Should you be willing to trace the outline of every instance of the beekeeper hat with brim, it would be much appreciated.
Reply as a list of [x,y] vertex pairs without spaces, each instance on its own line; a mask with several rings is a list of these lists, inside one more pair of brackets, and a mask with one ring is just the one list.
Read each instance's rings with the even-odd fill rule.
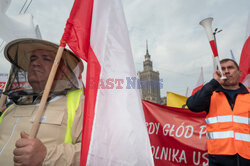
[[[60,46],[56,44],[45,40],[28,38],[20,38],[22,39],[17,39],[10,42],[6,45],[4,52],[5,58],[12,64],[22,69],[27,72],[30,62],[30,57],[33,51],[35,50],[39,50],[39,49],[51,51],[56,53],[59,47]],[[63,61],[67,63],[68,66],[71,71],[74,71],[76,67],[80,67],[80,70],[82,73],[83,69],[83,65],[81,60],[71,51],[65,48],[63,52],[62,59]]]

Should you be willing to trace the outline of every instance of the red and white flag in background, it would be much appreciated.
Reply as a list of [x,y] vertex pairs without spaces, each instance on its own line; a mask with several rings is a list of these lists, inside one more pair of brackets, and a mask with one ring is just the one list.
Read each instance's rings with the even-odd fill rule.
[[242,50],[241,55],[239,66],[241,71],[242,71],[242,75],[240,79],[240,83],[241,81],[245,86],[250,87],[250,38],[249,36],[245,43]]
[[248,19],[247,30],[246,37],[246,41],[244,45],[242,50],[241,55],[239,66],[241,71],[242,71],[242,75],[240,79],[240,83],[241,81],[245,86],[250,87],[250,15],[249,13]]
[[127,27],[123,10],[122,5],[120,0],[75,0],[69,19],[68,19],[62,41],[66,41],[69,46],[78,56],[87,61],[87,69],[86,88],[82,140],[81,165],[127,165],[131,166],[136,165],[141,165],[145,166],[154,164],[148,135],[139,91],[136,87],[132,87],[127,84],[127,81],[136,78],[136,73],[129,40]]
[[203,69],[201,66],[201,73],[200,74],[197,82],[194,89],[193,90],[191,95],[195,94],[195,93],[203,87],[204,83]]
[[236,61],[236,59],[234,55],[232,50],[230,48],[231,59],[235,61]]

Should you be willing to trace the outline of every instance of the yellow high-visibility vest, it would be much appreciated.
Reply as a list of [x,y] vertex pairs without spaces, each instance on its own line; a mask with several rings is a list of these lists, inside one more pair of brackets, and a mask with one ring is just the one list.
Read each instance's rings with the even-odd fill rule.
[[[67,124],[66,132],[64,142],[67,143],[72,143],[72,139],[71,132],[72,127],[75,115],[75,113],[79,105],[80,101],[80,96],[83,94],[82,89],[77,89],[79,90],[76,90],[68,92],[67,97],[67,111],[68,115]],[[14,104],[13,104],[7,108],[1,116],[0,119],[0,124],[2,120],[4,116],[4,115]]]
[[67,143],[72,143],[72,139],[71,132],[73,121],[74,121],[75,113],[79,105],[80,101],[80,96],[81,96],[83,92],[82,89],[77,89],[79,90],[70,91],[67,95],[67,114],[68,112],[67,126],[64,142]]

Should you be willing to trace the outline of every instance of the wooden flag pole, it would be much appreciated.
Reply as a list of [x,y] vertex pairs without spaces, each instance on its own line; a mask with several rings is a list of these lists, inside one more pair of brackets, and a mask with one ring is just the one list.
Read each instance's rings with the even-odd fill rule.
[[31,131],[29,135],[29,138],[32,139],[36,137],[40,124],[40,120],[43,114],[44,114],[45,106],[47,102],[48,96],[51,89],[58,66],[59,66],[63,51],[64,51],[64,47],[59,47],[55,58],[54,63],[52,67],[46,84],[43,94],[38,111],[36,115],[36,117],[34,123],[33,123]]

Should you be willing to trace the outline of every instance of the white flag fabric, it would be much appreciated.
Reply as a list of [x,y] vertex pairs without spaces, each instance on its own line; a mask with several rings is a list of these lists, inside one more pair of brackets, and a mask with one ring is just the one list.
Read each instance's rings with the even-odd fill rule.
[[[136,78],[136,73],[129,40],[127,27],[120,0],[95,0],[94,3],[92,20],[91,37],[90,44],[100,64],[101,68],[100,79],[105,82],[109,79],[113,79],[114,86],[112,89],[100,87],[97,94],[95,119],[93,126],[92,138],[90,144],[89,154],[87,162],[87,165],[94,165],[98,166],[103,165],[129,165],[127,166],[138,165],[153,165],[150,143],[146,128],[144,115],[140,96],[139,89],[128,89],[126,80]],[[121,80],[121,86],[119,86],[118,79]]]
[[193,88],[192,95],[197,92],[197,91],[203,87],[204,83],[203,69],[201,66],[201,71],[197,82],[194,89]]
[[149,166],[154,165],[149,138],[147,131],[139,90],[137,86],[136,73],[125,18],[120,0],[75,0],[70,16],[67,22],[64,34],[61,41],[65,41],[61,45],[66,42],[73,51],[80,57],[87,61],[87,74],[83,126],[81,160],[81,165],[100,166]]
[[235,58],[232,50],[230,48],[231,59],[235,61],[236,63],[236,58]]

